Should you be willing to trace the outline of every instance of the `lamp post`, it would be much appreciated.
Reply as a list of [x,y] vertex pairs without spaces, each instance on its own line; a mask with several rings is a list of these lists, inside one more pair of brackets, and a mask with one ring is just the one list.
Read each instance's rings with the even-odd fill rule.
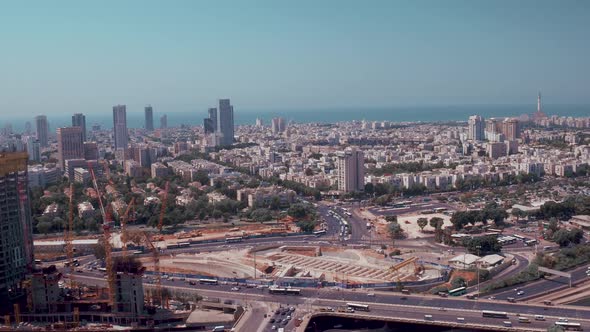
[[[477,277],[477,290],[478,298],[479,300],[480,288],[480,271],[479,266],[478,266],[480,262],[476,261]],[[480,254],[481,245],[477,245],[476,247],[478,251],[478,258]]]

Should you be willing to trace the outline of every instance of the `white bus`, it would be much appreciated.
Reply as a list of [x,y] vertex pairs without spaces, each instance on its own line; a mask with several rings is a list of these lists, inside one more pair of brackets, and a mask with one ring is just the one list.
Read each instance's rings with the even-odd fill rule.
[[214,279],[198,279],[199,283],[201,284],[216,285],[218,284],[218,280]]
[[348,308],[357,311],[355,310],[364,311],[370,311],[369,307],[370,306],[361,304],[353,303],[348,303],[346,304]]
[[580,323],[567,322],[563,321],[558,321],[554,323],[556,327],[557,326],[558,326],[568,331],[583,331],[583,330]]
[[517,234],[512,234],[513,237],[519,240],[523,241],[526,239],[522,236]]
[[501,318],[508,318],[508,314],[505,312],[501,312],[484,310],[483,312],[482,310],[482,317]]
[[313,232],[313,234],[317,236],[320,236],[326,234],[327,231],[324,229],[316,231]]
[[225,242],[228,243],[235,243],[242,242],[243,238],[244,237],[229,237],[225,239]]

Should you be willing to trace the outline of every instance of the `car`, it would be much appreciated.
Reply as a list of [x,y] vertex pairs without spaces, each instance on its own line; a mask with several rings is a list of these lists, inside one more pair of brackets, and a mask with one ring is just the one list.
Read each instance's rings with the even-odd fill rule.
[[277,329],[276,325],[273,325],[271,328],[271,330],[276,330]]
[[240,288],[236,286],[237,287],[233,287],[232,286],[231,291],[235,291],[236,292],[240,290]]
[[442,311],[446,311],[446,308],[442,307],[441,307],[437,310]]
[[272,323],[270,324],[275,323],[275,318],[272,318],[269,320],[269,323]]
[[375,295],[374,293],[368,293],[367,296],[372,297],[376,296]]
[[518,295],[520,296],[525,294],[524,291],[518,291],[517,294]]
[[497,298],[495,296],[491,296],[487,298],[490,300],[494,300]]
[[568,322],[568,319],[563,317],[561,317],[557,319],[559,320],[557,321],[562,322]]
[[280,315],[283,316],[287,315],[286,314],[286,312],[285,311],[281,311]]
[[345,310],[350,313],[354,313],[356,311],[352,308],[349,307]]
[[286,320],[290,320],[291,318],[291,317],[289,314],[286,318]]

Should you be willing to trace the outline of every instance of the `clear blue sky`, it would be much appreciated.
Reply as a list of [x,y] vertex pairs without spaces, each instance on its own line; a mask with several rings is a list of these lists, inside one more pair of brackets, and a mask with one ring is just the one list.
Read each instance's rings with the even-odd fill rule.
[[311,109],[364,106],[375,107],[440,104],[534,103],[537,90],[542,89],[547,103],[590,104],[590,1],[348,1],[342,0],[236,1],[0,1],[0,115],[109,112],[113,104],[122,103],[137,111],[150,102],[157,111],[204,111],[219,98],[230,97],[237,110]]

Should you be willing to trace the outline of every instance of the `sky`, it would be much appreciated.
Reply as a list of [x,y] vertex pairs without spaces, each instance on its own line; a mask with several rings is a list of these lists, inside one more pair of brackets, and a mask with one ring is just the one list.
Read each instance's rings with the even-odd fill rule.
[[505,104],[535,103],[537,91],[542,90],[546,104],[590,104],[590,41],[590,1],[419,1],[372,0],[368,1],[326,0],[174,1],[7,1],[0,1],[0,117],[21,114],[110,113],[114,104],[128,104],[128,110],[140,110],[149,103],[157,110],[174,112],[205,111],[220,98],[230,98],[236,110],[314,109],[348,107],[386,107],[404,105]]

